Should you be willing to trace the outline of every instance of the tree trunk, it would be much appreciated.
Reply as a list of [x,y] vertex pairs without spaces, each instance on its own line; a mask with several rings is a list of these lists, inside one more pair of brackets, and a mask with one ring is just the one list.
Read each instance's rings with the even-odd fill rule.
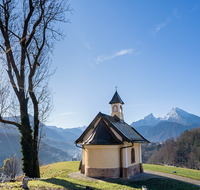
[[21,142],[22,161],[22,165],[23,165],[22,169],[26,176],[30,177],[34,177],[33,174],[33,143],[32,130],[30,125],[29,116],[27,111],[27,107],[28,99],[23,99],[20,103],[21,121],[21,128],[19,129],[21,134],[21,139],[20,144]]
[[34,127],[33,142],[34,140],[33,145],[33,173],[34,177],[35,177],[39,178],[40,176],[39,164],[38,155],[38,141],[39,125],[39,119],[38,102],[34,93],[32,82],[32,72],[29,77],[29,92],[32,102],[34,106]]
[[40,176],[39,164],[38,153],[38,137],[39,125],[38,114],[38,110],[37,113],[34,114],[34,144],[33,149],[34,149],[33,153],[34,151],[33,160],[33,173],[34,177],[35,177],[39,178]]

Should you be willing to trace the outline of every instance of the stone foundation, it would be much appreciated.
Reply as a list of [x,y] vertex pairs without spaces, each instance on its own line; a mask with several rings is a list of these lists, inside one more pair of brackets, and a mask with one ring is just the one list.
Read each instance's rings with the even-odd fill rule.
[[91,177],[109,178],[119,178],[120,176],[120,168],[93,168],[85,167],[85,175]]
[[[120,176],[120,168],[93,168],[85,167],[85,165],[82,165],[81,168],[81,173],[85,174],[85,175],[90,177],[107,178],[119,178]],[[143,173],[143,167],[141,163],[139,163],[128,167],[129,168],[122,168],[122,178],[127,179],[128,179],[134,175],[138,173]]]
[[131,166],[130,166],[127,168],[123,168],[122,171],[123,172],[122,177],[126,179],[128,179],[132,176],[138,173],[143,173],[143,167],[141,163],[137,163],[139,164],[135,164]]

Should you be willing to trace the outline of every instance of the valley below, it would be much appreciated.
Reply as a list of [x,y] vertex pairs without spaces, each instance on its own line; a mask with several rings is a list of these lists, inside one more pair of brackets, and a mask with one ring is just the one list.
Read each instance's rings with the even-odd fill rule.
[[[152,143],[142,145],[142,151],[143,163],[164,164],[174,165],[197,169],[200,161],[200,135],[199,135],[200,117],[196,116],[178,108],[174,108],[164,117],[155,118],[152,113],[138,121],[132,123],[131,126]],[[43,134],[43,138],[41,140],[39,152],[39,157],[40,165],[46,165],[52,163],[63,161],[70,161],[76,155],[79,161],[81,157],[81,149],[77,147],[74,143],[86,128],[86,126],[74,128],[67,128],[65,129],[54,126],[47,126],[43,124],[42,130]],[[3,161],[10,156],[17,154],[17,157],[21,158],[20,132],[12,126],[5,126],[0,123],[0,166],[3,166]],[[187,163],[193,159],[195,160],[196,166]],[[184,136],[184,142],[179,142],[181,135]],[[179,150],[179,156],[176,155],[176,149]],[[182,153],[184,159],[178,159]],[[195,150],[198,154],[191,154]],[[179,149],[186,151],[181,153]],[[185,131],[189,131],[186,136]],[[198,129],[194,132],[192,130],[194,129]],[[197,139],[192,141],[191,138]],[[184,161],[188,164],[183,164]],[[172,155],[170,156],[164,156],[166,155]]]

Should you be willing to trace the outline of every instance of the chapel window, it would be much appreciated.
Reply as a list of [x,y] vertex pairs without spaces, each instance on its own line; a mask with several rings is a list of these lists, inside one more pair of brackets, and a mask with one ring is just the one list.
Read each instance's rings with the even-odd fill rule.
[[134,163],[135,163],[135,151],[133,147],[131,150],[131,164]]
[[113,112],[118,112],[118,109],[116,105],[114,105],[113,108]]

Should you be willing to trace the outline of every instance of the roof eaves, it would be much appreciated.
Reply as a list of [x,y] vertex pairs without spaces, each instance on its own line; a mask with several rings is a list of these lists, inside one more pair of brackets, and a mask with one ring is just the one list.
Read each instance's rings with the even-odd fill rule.
[[[113,128],[117,131],[115,132],[119,132],[117,133],[120,134],[122,137],[122,139],[123,141],[128,140],[126,141],[131,142],[131,139],[126,136],[121,130],[116,127],[114,123],[109,120],[108,118],[104,117],[106,120],[107,121],[113,126],[115,127]],[[123,137],[124,137],[124,138],[123,139]]]
[[151,143],[147,140],[132,140],[133,143]]
[[81,135],[75,142],[75,144],[80,143],[82,143],[84,136],[88,133],[91,128],[92,130],[92,127],[99,118],[103,116],[103,115],[100,111],[97,115],[85,130]]
[[[84,143],[83,141],[83,144],[90,145],[99,145],[97,144],[102,145],[120,145],[124,143],[119,139],[116,136],[112,131],[110,128],[112,126],[110,126],[111,124],[106,122],[102,116],[96,127],[92,133]],[[100,141],[104,138],[105,132],[103,136],[101,135],[102,136],[98,139],[94,137],[99,133],[95,130],[102,129],[101,126],[99,129],[99,123],[101,123],[100,125],[102,126],[103,123],[104,128],[106,129],[106,133],[110,135],[111,139],[111,141],[110,142],[106,141],[106,142],[104,141]]]
[[144,141],[149,142],[147,143],[151,143],[138,132],[132,127],[130,126],[136,133],[144,139]]
[[[123,133],[123,131],[122,131],[117,127],[116,127],[114,123],[107,118],[105,117],[108,115],[104,114],[103,113],[104,116],[116,129],[117,130],[127,139],[125,140],[130,140],[127,142],[134,142],[138,141],[150,143],[147,139],[146,139],[132,127],[125,122],[124,123],[133,129],[140,137],[144,139],[145,140],[135,140],[137,141],[132,140]],[[116,114],[115,116],[117,117]]]
[[132,140],[124,134],[124,132],[119,129],[119,127],[118,129],[114,123],[113,124],[117,130],[118,130],[122,133],[120,134],[123,134],[126,138],[127,139],[131,142]]

